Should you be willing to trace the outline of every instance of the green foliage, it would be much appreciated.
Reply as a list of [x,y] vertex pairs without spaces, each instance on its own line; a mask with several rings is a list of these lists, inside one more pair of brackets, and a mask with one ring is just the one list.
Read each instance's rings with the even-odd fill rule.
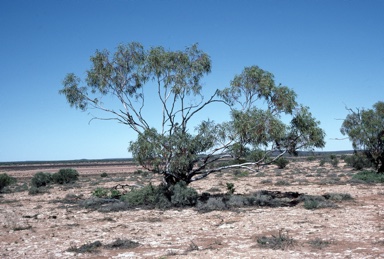
[[109,191],[110,193],[109,189],[99,187],[95,189],[92,193],[93,196],[100,198],[105,198],[109,197]]
[[262,161],[269,162],[269,156],[266,152],[261,150],[262,149],[253,149],[248,153],[247,158],[249,161],[253,161],[257,162],[258,161]]
[[233,174],[235,174],[233,175],[237,178],[238,177],[245,177],[249,176],[249,172],[247,171],[240,170],[236,169]]
[[339,160],[337,156],[335,155],[330,155],[330,163],[333,167],[337,167],[339,163]]
[[72,183],[78,180],[79,174],[76,169],[61,169],[56,173],[52,174],[52,180],[54,183],[61,184],[65,184]]
[[362,150],[375,166],[379,172],[384,173],[384,102],[379,101],[373,105],[373,109],[363,109],[355,111],[351,110],[344,121],[340,130],[343,135],[347,135],[352,143],[354,150],[358,151]]
[[[113,120],[126,125],[138,134],[136,140],[130,143],[129,150],[136,161],[148,171],[161,175],[168,188],[180,182],[190,183],[204,178],[213,173],[241,165],[233,165],[223,168],[212,166],[222,157],[231,155],[239,162],[253,161],[245,166],[251,167],[256,164],[271,163],[268,156],[275,152],[282,153],[287,152],[296,154],[297,150],[324,146],[324,132],[307,108],[296,103],[296,93],[290,88],[275,83],[273,74],[256,66],[245,67],[241,74],[235,76],[227,88],[215,91],[209,98],[204,98],[202,78],[211,72],[211,61],[209,56],[198,48],[197,43],[181,51],[166,50],[162,47],[153,47],[146,50],[140,43],[134,42],[118,46],[115,53],[111,54],[108,50],[98,51],[91,57],[91,66],[84,81],[72,73],[67,74],[63,82],[63,89],[59,92],[65,96],[70,106],[81,110],[96,109],[108,114],[101,119]],[[223,103],[231,108],[230,121],[218,124],[208,119],[203,121],[193,130],[189,124],[199,112],[214,102]],[[158,99],[159,108],[144,103],[145,98],[144,93],[154,94]],[[161,121],[160,125],[153,125],[142,115],[157,112]],[[293,118],[287,126],[280,118],[284,114]],[[121,108],[116,107],[115,102],[108,100],[110,95],[121,103]],[[156,91],[149,91],[145,88],[154,86]],[[262,148],[270,151],[257,154]]]
[[38,188],[44,186],[46,186],[52,182],[52,176],[50,173],[38,172],[32,177],[31,181],[31,185],[34,187]]
[[313,210],[318,209],[332,207],[330,208],[336,207],[336,205],[330,201],[328,201],[325,197],[321,196],[305,195],[301,198],[304,200],[304,208],[309,210]]
[[29,190],[29,195],[34,195],[44,193],[48,191],[45,187],[52,183],[61,184],[66,184],[75,182],[78,178],[79,175],[77,171],[73,169],[61,169],[56,173],[52,173],[38,172],[32,177],[31,182],[31,186]]
[[326,162],[326,159],[325,158],[321,158],[319,164],[319,166],[324,166]]
[[151,184],[139,189],[134,189],[129,192],[125,193],[127,194],[122,195],[121,200],[128,203],[131,206],[149,206],[153,207],[155,205],[161,200],[163,201],[165,197],[165,189],[161,186],[156,187]]
[[100,176],[103,178],[108,177],[108,174],[105,172],[103,172],[103,174],[102,172]]
[[14,177],[7,175],[9,174],[4,173],[2,174],[0,174],[0,192],[6,187],[12,184],[16,183],[16,179]]
[[348,166],[350,166],[357,170],[361,170],[365,168],[369,168],[373,166],[371,161],[368,159],[366,155],[360,152],[355,152],[353,155],[347,156],[344,159],[344,160]]
[[198,198],[198,194],[196,190],[187,186],[185,182],[178,182],[177,184],[171,187],[171,202],[173,206],[177,207],[194,206],[196,203]]
[[304,202],[304,208],[311,210],[312,209],[316,209],[320,208],[320,202],[318,200],[314,199],[306,199]]
[[277,165],[279,169],[283,169],[289,164],[289,160],[283,157],[281,157],[274,161],[275,162],[273,163]]
[[148,177],[150,174],[150,172],[138,169],[139,170],[136,170],[132,173],[135,175],[144,177]]
[[42,187],[37,187],[33,185],[29,188],[28,193],[30,195],[35,195],[45,193],[47,192],[47,189],[41,186]]
[[118,199],[120,198],[122,194],[116,189],[110,189],[110,193],[109,197],[113,199]]
[[206,201],[202,202],[200,201],[198,202],[196,207],[198,211],[203,212],[208,212],[212,211],[223,210],[228,209],[228,208],[222,197],[209,197]]
[[247,206],[276,207],[282,207],[293,206],[297,205],[300,201],[301,194],[297,193],[290,192],[282,193],[284,192],[268,191],[260,191],[247,195],[230,195],[226,194],[220,195],[211,195],[207,193],[203,193],[199,199],[196,206],[197,210],[203,212],[207,212],[215,210],[226,210],[234,208],[238,208]]
[[121,196],[121,200],[128,203],[129,206],[144,206],[163,209],[171,207],[178,207],[193,206],[196,204],[198,197],[198,193],[194,189],[187,186],[185,182],[179,182],[169,188],[163,185],[155,186],[151,185],[151,184],[139,189],[135,189]]
[[310,162],[317,160],[316,159],[316,157],[314,156],[309,156],[305,159]]
[[[202,133],[198,135],[194,136],[177,128],[173,134],[168,136],[165,136],[159,133],[154,129],[146,130],[144,133],[140,134],[136,141],[130,143],[129,151],[133,153],[134,158],[142,165],[154,173],[163,174],[167,182],[171,185],[173,185],[180,181],[183,181],[189,184],[195,174],[190,173],[198,160],[199,162],[199,154],[213,146],[212,136],[208,135]],[[175,153],[170,157],[164,160],[164,154],[168,153],[171,146]],[[166,143],[166,146],[165,146],[161,143]]]
[[232,183],[226,183],[227,193],[230,194],[234,194],[235,190],[234,184]]
[[355,179],[363,181],[367,183],[384,183],[384,174],[381,174],[374,171],[369,170],[365,170],[357,173],[354,175],[353,175],[352,179]]
[[319,166],[323,166],[327,163],[331,164],[333,167],[337,167],[339,163],[339,160],[337,156],[333,154],[332,154],[328,156],[322,156],[319,162]]

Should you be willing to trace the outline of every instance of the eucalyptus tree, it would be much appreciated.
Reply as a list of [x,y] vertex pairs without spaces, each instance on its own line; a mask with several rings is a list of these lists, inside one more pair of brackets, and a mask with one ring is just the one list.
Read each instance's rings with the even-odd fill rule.
[[[163,175],[164,183],[170,186],[182,181],[188,184],[206,177],[212,173],[231,168],[238,167],[255,170],[255,166],[270,163],[287,152],[294,153],[299,149],[307,149],[324,146],[324,133],[307,108],[297,104],[294,91],[285,86],[275,85],[273,75],[256,66],[246,67],[242,73],[234,77],[228,88],[216,90],[205,99],[202,78],[211,72],[211,59],[206,53],[199,49],[197,44],[191,46],[182,51],[174,51],[166,50],[162,47],[153,47],[147,50],[139,43],[134,42],[124,45],[119,45],[114,55],[106,50],[96,52],[91,58],[91,68],[87,70],[84,82],[77,76],[72,73],[66,75],[60,93],[65,95],[70,106],[84,111],[91,108],[103,112],[105,117],[96,116],[92,119],[113,120],[126,125],[137,133],[137,139],[129,143],[128,149],[139,164],[146,169],[154,173]],[[228,122],[216,123],[209,118],[192,128],[192,119],[204,109],[209,108],[214,102],[229,108]],[[249,158],[242,163],[219,166],[218,160],[228,157],[243,157]],[[290,123],[286,125],[281,119],[282,113],[292,117]],[[262,154],[256,158],[248,156],[253,150]],[[155,123],[152,116],[148,116],[149,111],[152,115],[157,114],[160,122]],[[110,96],[121,105],[116,109],[116,103],[109,103]]]
[[355,152],[363,151],[375,166],[379,173],[384,173],[384,102],[380,101],[373,105],[373,109],[357,109],[356,111],[349,109],[350,113],[346,117],[340,130],[343,135],[347,135],[352,143]]

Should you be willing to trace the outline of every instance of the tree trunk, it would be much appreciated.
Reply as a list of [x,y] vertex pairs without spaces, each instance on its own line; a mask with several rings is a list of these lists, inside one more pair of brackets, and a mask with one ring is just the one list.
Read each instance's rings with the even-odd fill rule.
[[380,166],[378,166],[378,173],[383,174],[384,174],[384,157],[383,155],[378,159],[380,162]]

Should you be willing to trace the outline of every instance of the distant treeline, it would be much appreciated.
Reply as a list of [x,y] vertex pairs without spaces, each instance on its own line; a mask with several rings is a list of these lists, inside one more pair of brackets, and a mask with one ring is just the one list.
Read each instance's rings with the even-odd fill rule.
[[45,161],[30,161],[8,162],[0,162],[0,171],[6,171],[17,170],[15,171],[24,170],[31,170],[42,169],[40,170],[55,168],[76,167],[99,166],[109,166],[134,165],[135,163],[132,158],[127,158],[123,159],[121,158],[116,158],[114,159],[91,159],[69,160]]
[[[42,166],[46,165],[50,167],[63,166],[69,165],[73,165],[82,166],[99,164],[100,165],[112,165],[131,164],[135,161],[131,158],[109,158],[107,159],[83,159],[67,160],[45,161],[24,161],[4,162],[0,162],[0,169],[3,169],[15,166],[21,166],[25,165],[26,166],[37,165]],[[344,155],[351,154],[355,151],[351,150],[344,151],[298,151],[298,157],[304,157],[313,156],[318,157],[330,155],[332,154],[337,155]],[[287,154],[286,157],[292,157],[291,155]]]

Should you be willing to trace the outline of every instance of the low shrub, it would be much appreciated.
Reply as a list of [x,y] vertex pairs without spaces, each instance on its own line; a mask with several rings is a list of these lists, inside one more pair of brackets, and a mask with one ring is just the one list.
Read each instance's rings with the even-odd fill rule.
[[102,172],[100,176],[103,178],[108,177],[108,174],[105,172],[103,172],[103,174]]
[[312,248],[322,249],[329,246],[331,243],[332,245],[332,241],[326,240],[324,240],[320,238],[314,238],[316,239],[309,240],[308,243]]
[[297,205],[300,201],[299,196],[300,198],[302,194],[294,192],[265,191],[260,191],[247,195],[231,195],[227,194],[223,195],[211,195],[207,193],[203,193],[199,199],[196,207],[197,211],[206,212],[217,210],[226,210],[230,209],[243,207],[247,206],[274,207],[282,207],[293,206]]
[[31,184],[32,186],[37,188],[48,185],[48,184],[52,182],[52,176],[50,173],[38,172],[33,176],[33,177],[31,180]]
[[289,186],[290,184],[291,183],[283,179],[279,179],[281,180],[277,180],[275,184],[277,186]]
[[307,159],[306,160],[310,162],[313,161],[317,160],[316,159],[316,157],[314,156],[309,156],[305,158]]
[[2,174],[0,174],[0,192],[6,187],[14,183],[16,183],[16,179],[14,177],[7,175],[9,174],[4,173]]
[[130,206],[144,206],[164,208],[171,207],[172,205],[169,198],[166,196],[167,192],[166,188],[162,185],[158,186],[154,186],[150,184],[139,189],[134,189],[121,196],[121,200],[125,202]]
[[97,241],[89,243],[82,245],[79,247],[75,246],[71,246],[67,251],[68,252],[81,253],[95,253],[99,252],[99,249],[102,248],[111,250],[114,249],[130,249],[138,247],[140,244],[137,242],[131,240],[125,239],[119,239],[119,238],[109,244],[104,245],[99,241]]
[[351,178],[354,180],[358,180],[362,181],[366,183],[384,183],[384,174],[378,173],[374,171],[370,170],[366,170],[357,173]]
[[345,157],[344,160],[348,166],[350,166],[357,170],[361,170],[365,168],[370,168],[373,166],[371,161],[369,160],[365,154],[361,153],[355,153],[355,154],[348,156]]
[[68,168],[70,169],[61,169],[56,173],[52,174],[52,180],[54,183],[61,184],[66,184],[74,182],[78,180],[79,174],[76,169],[72,169]]
[[304,208],[310,210],[325,208],[330,208],[338,207],[332,202],[327,200],[325,197],[321,196],[304,195],[302,198],[304,201]]
[[118,239],[109,244],[105,245],[104,246],[105,249],[130,249],[138,247],[140,245],[138,242],[126,239],[122,239],[118,238]]
[[234,176],[237,177],[245,177],[249,176],[249,172],[241,170],[235,170],[234,172]]
[[151,173],[148,171],[144,171],[139,169],[135,171],[134,170],[133,175],[140,176],[145,178],[146,177],[151,176]]
[[110,189],[99,187],[92,192],[92,195],[98,198],[105,198],[118,199],[120,198],[122,194],[118,190],[114,189]]
[[330,160],[330,164],[334,167],[338,167],[339,161],[339,159],[334,155],[332,156],[331,154]]
[[265,179],[259,182],[262,184],[272,184],[273,183],[272,179]]
[[173,206],[177,207],[194,206],[196,203],[199,195],[198,194],[196,190],[192,188],[187,186],[185,182],[180,182],[171,188],[171,202]]
[[222,198],[223,197],[210,197],[207,201],[203,202],[202,201],[198,201],[196,208],[198,211],[203,212],[207,212],[219,210],[223,210],[227,209],[227,207]]
[[169,188],[162,185],[157,186],[149,185],[139,189],[134,189],[121,196],[121,200],[128,203],[130,207],[131,206],[146,206],[158,208],[163,209],[171,207],[178,207],[193,206],[197,203],[198,195],[197,191],[193,188],[189,187],[184,182],[180,182],[175,185]]
[[227,193],[230,194],[234,194],[235,190],[234,184],[232,183],[226,183]]
[[289,164],[289,160],[283,157],[278,158],[275,162],[274,160],[274,164],[276,164],[277,165],[279,169],[283,169]]
[[109,190],[105,188],[99,187],[95,189],[92,193],[92,195],[98,198],[107,198],[108,196]]
[[321,158],[319,164],[319,166],[324,166],[326,162],[326,159],[325,158]]
[[289,236],[288,231],[279,230],[279,231],[278,235],[273,235],[269,237],[264,236],[257,238],[257,242],[260,247],[265,248],[270,248],[276,250],[278,249],[285,250],[292,247],[296,244],[295,240]]
[[102,248],[102,243],[100,241],[96,241],[91,243],[85,244],[79,247],[73,246],[71,246],[68,250],[67,248],[67,252],[84,253],[93,253],[98,252],[98,250],[101,246]]
[[33,185],[29,188],[28,193],[30,195],[35,195],[45,193],[49,192],[48,191],[45,187],[37,187]]
[[346,193],[327,193],[322,196],[329,200],[337,202],[344,201],[353,200],[353,198],[350,194]]

